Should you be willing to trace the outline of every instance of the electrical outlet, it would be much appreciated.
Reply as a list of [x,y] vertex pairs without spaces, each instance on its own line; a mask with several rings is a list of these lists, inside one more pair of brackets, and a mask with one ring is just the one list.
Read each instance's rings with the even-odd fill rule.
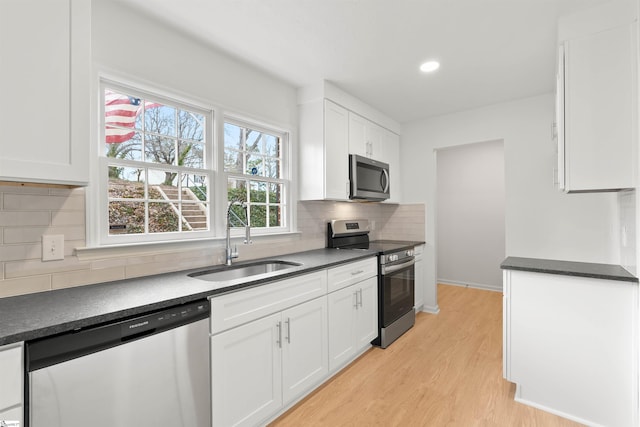
[[64,235],[42,235],[42,261],[63,260],[64,258]]

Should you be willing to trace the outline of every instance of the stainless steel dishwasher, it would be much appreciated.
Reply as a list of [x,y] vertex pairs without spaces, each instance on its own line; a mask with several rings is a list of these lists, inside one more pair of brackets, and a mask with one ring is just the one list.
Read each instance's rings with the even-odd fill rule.
[[210,396],[209,319],[210,307],[208,301],[203,300],[116,322],[33,341],[26,343],[27,381],[26,401],[27,427],[155,427],[159,426],[184,427],[210,427]]

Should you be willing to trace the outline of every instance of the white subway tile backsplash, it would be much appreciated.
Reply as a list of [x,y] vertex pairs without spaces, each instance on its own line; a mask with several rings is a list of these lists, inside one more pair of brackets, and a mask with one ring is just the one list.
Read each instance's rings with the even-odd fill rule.
[[84,197],[78,196],[72,196],[68,197],[64,196],[39,195],[25,194],[13,194],[5,193],[3,199],[3,207],[4,211],[23,210],[84,210]]
[[31,186],[27,185],[13,184],[4,183],[0,185],[0,193],[21,194],[27,194],[48,195],[50,191],[50,188],[42,186]]
[[11,244],[5,245],[3,244],[0,248],[0,261],[12,261],[23,260],[40,259],[42,254],[42,244]]
[[64,235],[65,241],[78,240],[85,240],[85,226],[68,226],[66,227],[20,227],[4,228],[4,244],[19,243],[32,243],[41,242],[42,235]]
[[[214,243],[210,249],[142,253],[132,256],[111,257],[81,261],[74,255],[75,248],[86,246],[85,207],[85,189],[56,187],[8,185],[0,185],[0,297],[96,283],[209,266],[224,262],[224,242]],[[390,205],[374,203],[354,203],[318,201],[298,202],[297,210],[298,232],[291,235],[256,239],[252,245],[238,245],[241,261],[321,248],[325,247],[327,223],[330,219],[369,218],[375,225],[370,236],[374,239],[424,240],[424,205]],[[41,262],[41,238],[42,234],[63,234],[65,238],[65,259],[60,261]]]
[[8,227],[17,226],[48,226],[50,222],[50,213],[47,211],[36,211],[32,212],[28,211],[14,211],[12,212],[0,211],[0,226]]
[[52,212],[51,219],[51,226],[77,226],[85,224],[85,214],[84,210],[80,211],[62,211]]
[[52,276],[52,289],[58,289],[112,281],[125,279],[125,269],[122,265],[121,267],[106,268],[91,270],[74,271],[68,272],[54,273]]
[[5,276],[8,278],[25,277],[35,275],[50,274],[60,272],[64,272],[80,270],[88,270],[90,267],[90,263],[86,261],[79,261],[75,256],[65,257],[64,260],[44,262],[37,260],[26,260],[9,262],[5,263]]
[[11,279],[7,279],[0,281],[0,297],[6,297],[51,290],[51,276],[47,275],[43,276],[34,276],[25,278]]

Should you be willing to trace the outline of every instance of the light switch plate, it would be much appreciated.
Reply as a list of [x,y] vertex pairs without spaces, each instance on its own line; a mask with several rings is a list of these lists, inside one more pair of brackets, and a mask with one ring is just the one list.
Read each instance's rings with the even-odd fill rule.
[[42,261],[64,260],[64,235],[42,235]]

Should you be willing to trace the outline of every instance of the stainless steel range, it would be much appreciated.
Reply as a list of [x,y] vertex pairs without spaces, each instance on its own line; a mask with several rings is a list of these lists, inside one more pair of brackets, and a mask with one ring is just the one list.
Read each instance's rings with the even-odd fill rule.
[[414,247],[412,242],[389,240],[369,241],[369,221],[365,219],[356,220],[333,220],[328,223],[327,247],[339,249],[366,250],[378,252],[378,299],[379,335],[372,343],[384,349],[415,324],[414,297],[415,290],[414,253]]

